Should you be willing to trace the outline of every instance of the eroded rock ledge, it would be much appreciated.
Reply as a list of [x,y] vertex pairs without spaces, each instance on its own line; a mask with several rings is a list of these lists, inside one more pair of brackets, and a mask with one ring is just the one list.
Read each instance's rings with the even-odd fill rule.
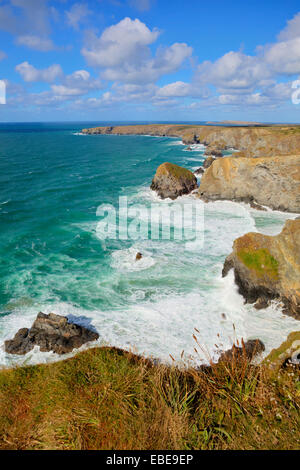
[[250,202],[254,201],[260,205],[264,205],[276,210],[295,212],[300,212],[300,155],[292,155],[288,156],[259,158],[247,158],[225,157],[216,159],[205,172],[202,178],[199,190],[199,196],[206,200],[228,200]]
[[246,302],[253,303],[257,302],[266,307],[272,299],[277,299],[283,302],[284,308],[284,312],[300,320],[300,219],[287,221],[281,233],[275,236],[269,236],[258,233],[249,233],[235,240],[233,247],[233,252],[226,258],[222,274],[224,278],[227,275],[230,269],[234,269],[235,281],[239,288],[239,292],[244,296]]

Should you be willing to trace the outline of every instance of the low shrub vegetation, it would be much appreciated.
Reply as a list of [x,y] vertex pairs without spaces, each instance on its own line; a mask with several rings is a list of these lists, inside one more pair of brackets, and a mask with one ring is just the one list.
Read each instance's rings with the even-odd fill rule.
[[240,359],[233,357],[221,363],[198,369],[154,364],[150,361],[119,349],[106,347],[86,350],[69,359],[49,364],[1,370],[0,375],[0,449],[121,449],[174,449],[178,450],[213,449],[298,449],[300,445],[299,393],[299,370],[289,367],[275,373],[263,365],[250,365],[246,357]]

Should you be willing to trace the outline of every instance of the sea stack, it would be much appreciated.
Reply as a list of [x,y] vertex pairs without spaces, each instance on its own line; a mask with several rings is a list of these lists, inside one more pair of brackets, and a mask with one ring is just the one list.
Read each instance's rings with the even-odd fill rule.
[[169,198],[173,200],[182,195],[191,193],[194,190],[198,188],[197,179],[194,174],[190,171],[173,163],[165,162],[158,167],[150,188],[156,191],[157,193],[162,199]]

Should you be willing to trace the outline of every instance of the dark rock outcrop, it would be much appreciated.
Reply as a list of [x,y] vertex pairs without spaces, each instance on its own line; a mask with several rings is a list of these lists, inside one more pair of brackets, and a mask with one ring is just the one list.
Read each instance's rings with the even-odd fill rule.
[[258,339],[253,340],[249,340],[245,343],[242,343],[242,346],[233,345],[232,348],[222,353],[219,358],[218,362],[231,361],[233,358],[238,360],[243,358],[251,361],[255,356],[263,352],[265,348],[264,344]]
[[198,188],[197,179],[194,174],[190,171],[175,164],[166,162],[159,166],[154,177],[150,188],[156,191],[159,196],[164,199],[167,198],[175,199],[179,196],[190,193],[194,190]]
[[216,158],[220,158],[223,157],[223,154],[221,150],[213,148],[207,148],[204,154],[206,156],[212,156]]
[[58,354],[64,354],[72,351],[73,349],[78,348],[87,342],[97,340],[99,337],[98,333],[73,323],[69,323],[66,317],[51,313],[47,314],[40,312],[30,329],[24,328],[20,329],[12,340],[5,341],[5,351],[8,353],[22,355],[32,350],[37,344],[42,352],[52,351]]
[[208,169],[216,159],[212,156],[208,156],[205,161],[204,160],[203,167],[204,169]]
[[198,169],[194,171],[195,176],[196,175],[200,175],[204,173],[204,169],[203,167],[199,167]]

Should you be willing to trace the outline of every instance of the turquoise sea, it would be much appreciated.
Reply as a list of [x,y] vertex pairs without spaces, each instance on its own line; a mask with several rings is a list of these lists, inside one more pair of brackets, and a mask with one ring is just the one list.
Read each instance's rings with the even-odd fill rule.
[[[148,207],[153,203],[158,210],[174,204],[184,204],[191,196],[185,196],[173,202],[169,200],[161,201],[148,187],[159,163],[170,161],[193,170],[202,165],[204,149],[200,144],[188,152],[178,139],[143,136],[87,136],[79,134],[82,128],[112,123],[29,123],[23,124],[0,124],[0,365],[44,362],[60,358],[52,353],[41,353],[36,349],[23,357],[10,356],[4,353],[3,341],[13,336],[19,328],[30,326],[39,311],[63,314],[82,324],[94,326],[100,334],[98,344],[109,344],[130,349],[168,361],[170,353],[177,361],[184,349],[184,358],[205,362],[205,354],[195,355],[193,336],[197,327],[199,341],[211,356],[216,357],[219,348],[230,347],[235,336],[246,339],[258,337],[265,342],[267,352],[282,341],[289,332],[299,327],[296,320],[283,315],[278,305],[257,312],[251,305],[245,305],[234,284],[232,273],[222,280],[221,272],[224,259],[231,251],[233,239],[247,232],[256,231],[271,234],[280,232],[285,220],[297,215],[271,211],[263,212],[253,210],[249,206],[230,202],[196,203],[204,206],[204,247],[196,245],[187,250],[184,242],[169,240],[109,240],[102,244],[96,229],[100,218],[96,215],[97,207],[104,203],[117,207],[119,196],[128,196],[129,205],[143,204]],[[135,257],[137,251],[143,252],[143,259],[136,264]]]

